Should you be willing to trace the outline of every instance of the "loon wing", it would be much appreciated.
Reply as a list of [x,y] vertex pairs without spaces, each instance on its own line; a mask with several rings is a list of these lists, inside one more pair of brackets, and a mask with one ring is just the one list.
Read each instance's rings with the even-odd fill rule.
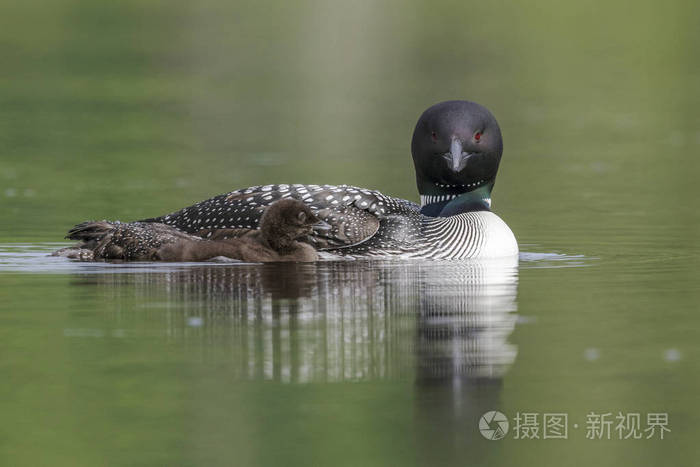
[[332,226],[330,230],[322,232],[314,232],[307,240],[318,249],[343,248],[361,243],[371,238],[378,230],[382,218],[398,212],[418,211],[419,207],[415,203],[386,196],[377,191],[348,186],[318,185],[292,185],[281,184],[250,187],[217,196],[165,216],[143,220],[147,222],[159,222],[174,226],[182,231],[208,237],[220,238],[240,235],[251,229],[257,228],[260,218],[266,207],[277,200],[284,198],[298,199],[306,203],[323,220]]

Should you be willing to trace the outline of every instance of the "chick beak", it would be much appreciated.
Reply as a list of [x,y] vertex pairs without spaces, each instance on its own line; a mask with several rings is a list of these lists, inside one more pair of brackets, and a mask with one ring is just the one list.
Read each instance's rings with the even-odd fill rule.
[[319,220],[318,222],[312,225],[312,229],[315,231],[327,231],[331,230],[331,225],[326,222],[322,220]]

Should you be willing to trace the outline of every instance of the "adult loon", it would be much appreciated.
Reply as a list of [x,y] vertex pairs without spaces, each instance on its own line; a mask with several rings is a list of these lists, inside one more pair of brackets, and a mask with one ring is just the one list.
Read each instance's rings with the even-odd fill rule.
[[266,206],[281,198],[292,198],[301,200],[313,209],[316,215],[331,226],[330,230],[312,233],[307,240],[316,248],[336,255],[358,257],[386,257],[450,259],[482,258],[510,256],[518,254],[518,245],[510,228],[495,214],[490,211],[492,191],[503,150],[500,128],[495,118],[485,107],[472,102],[455,100],[438,103],[427,109],[420,117],[414,130],[411,147],[421,205],[405,200],[387,196],[377,191],[349,186],[282,184],[249,187],[217,196],[170,214],[141,221],[165,223],[185,232],[209,238],[221,229],[252,229],[257,227]]
[[259,230],[241,229],[234,231],[219,230],[215,239],[207,239],[185,233],[171,226],[162,223],[90,221],[79,224],[69,231],[67,238],[81,241],[79,245],[56,251],[55,255],[85,260],[166,261],[205,261],[219,256],[251,262],[271,262],[292,261],[309,262],[318,260],[318,253],[311,245],[298,241],[311,233],[314,228],[321,229],[330,227],[318,218],[304,202],[292,199],[284,199],[273,203],[266,209],[261,217]]

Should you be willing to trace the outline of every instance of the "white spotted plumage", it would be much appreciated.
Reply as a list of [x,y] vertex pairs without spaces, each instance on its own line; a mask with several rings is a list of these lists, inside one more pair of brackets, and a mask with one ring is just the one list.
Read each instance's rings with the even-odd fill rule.
[[[266,206],[281,198],[294,198],[302,200],[322,219],[331,225],[331,231],[315,233],[309,237],[309,242],[319,249],[339,256],[456,259],[509,255],[517,253],[517,242],[506,224],[490,211],[467,212],[448,217],[428,217],[420,214],[420,206],[412,202],[386,196],[379,192],[350,186],[284,184],[252,187],[217,196],[163,217],[148,220],[169,224],[185,232],[194,233],[211,229],[257,228],[259,220]],[[448,194],[435,197],[422,197],[422,202],[446,201]]]

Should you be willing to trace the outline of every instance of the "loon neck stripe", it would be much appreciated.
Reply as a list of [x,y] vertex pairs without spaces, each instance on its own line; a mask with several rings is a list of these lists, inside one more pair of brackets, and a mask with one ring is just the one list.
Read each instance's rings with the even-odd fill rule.
[[488,184],[469,192],[458,194],[421,195],[421,212],[425,215],[433,217],[443,217],[471,211],[491,210],[491,191],[494,183]]
[[421,208],[427,205],[436,203],[440,203],[454,199],[460,195],[454,194],[450,194],[448,195],[420,195],[421,204]]

